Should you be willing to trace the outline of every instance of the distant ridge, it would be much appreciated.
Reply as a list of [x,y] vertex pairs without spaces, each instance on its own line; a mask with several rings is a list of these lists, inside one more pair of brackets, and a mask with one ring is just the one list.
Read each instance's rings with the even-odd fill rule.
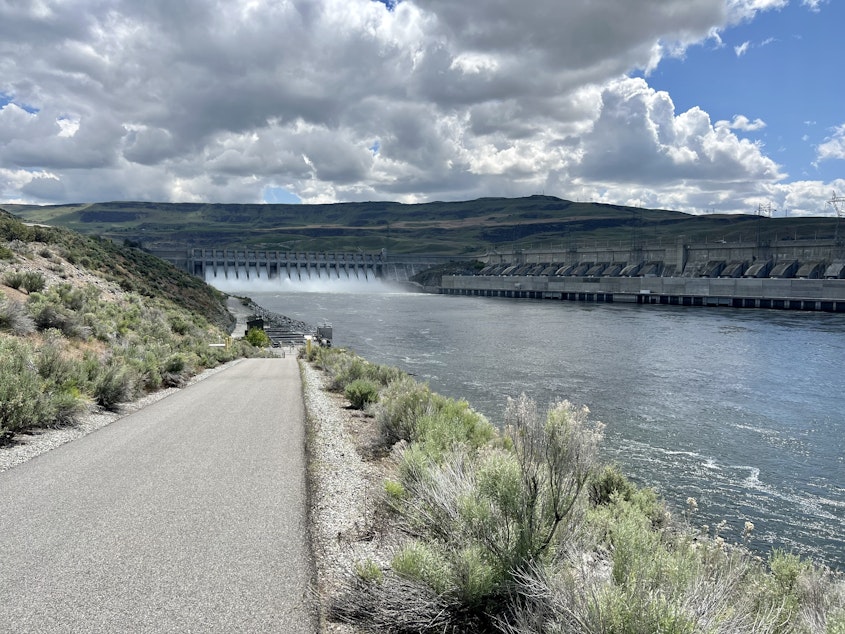
[[385,201],[312,204],[168,203],[140,201],[121,201],[40,206],[28,205],[3,205],[7,210],[27,221],[61,226],[82,232],[154,247],[169,245],[206,248],[221,246],[300,251],[376,251],[384,248],[394,253],[469,254],[504,248],[526,248],[543,244],[572,245],[593,241],[636,243],[673,240],[683,235],[686,241],[736,241],[834,237],[836,218],[770,218],[752,215],[693,215],[676,211],[587,202],[575,202],[547,195],[535,195],[521,198],[487,197],[469,201],[433,202],[413,204]]

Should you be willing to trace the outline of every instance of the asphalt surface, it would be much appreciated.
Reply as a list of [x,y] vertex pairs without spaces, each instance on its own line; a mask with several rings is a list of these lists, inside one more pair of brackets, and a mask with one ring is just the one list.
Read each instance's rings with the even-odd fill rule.
[[0,474],[0,632],[313,632],[317,630],[312,589],[313,570],[307,536],[303,409],[299,371],[295,358],[246,360],[97,431]]

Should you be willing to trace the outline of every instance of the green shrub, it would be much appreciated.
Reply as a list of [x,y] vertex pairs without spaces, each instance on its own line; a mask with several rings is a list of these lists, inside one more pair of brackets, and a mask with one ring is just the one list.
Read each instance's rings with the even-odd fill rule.
[[162,366],[160,374],[162,382],[165,386],[172,387],[181,387],[192,374],[192,369],[188,360],[184,354],[173,354],[165,360]]
[[35,330],[35,324],[23,304],[15,300],[3,297],[0,297],[0,331],[5,331],[18,336],[29,334]]
[[605,466],[600,472],[596,473],[590,478],[589,487],[589,497],[590,501],[593,506],[603,505],[611,503],[613,496],[620,496],[624,499],[630,501],[631,497],[635,494],[636,488],[615,466]]
[[390,366],[375,364],[371,364],[368,370],[368,378],[384,386],[386,386],[395,381],[399,380],[408,375],[403,371],[398,368]]
[[20,279],[20,285],[16,287],[26,291],[28,294],[42,291],[46,285],[46,280],[40,272],[28,271],[23,273]]
[[393,503],[400,501],[405,495],[405,490],[402,484],[394,480],[387,479],[384,483],[385,494],[390,502]]
[[271,345],[270,339],[264,330],[260,328],[250,328],[246,334],[245,340],[253,346],[263,348]]
[[66,388],[79,387],[84,381],[84,372],[80,363],[67,357],[64,351],[60,334],[56,331],[47,331],[46,344],[39,349],[36,358],[36,368],[39,375],[47,382],[60,388]]
[[8,271],[4,276],[3,280],[5,285],[11,288],[18,290],[22,290],[24,282],[24,273],[16,270],[17,271]]
[[350,402],[352,407],[359,410],[364,409],[368,404],[375,403],[378,399],[378,386],[371,381],[363,379],[358,379],[348,384],[344,391],[345,396]]
[[757,599],[760,612],[776,610],[781,615],[781,619],[785,622],[791,622],[795,621],[802,606],[808,597],[804,596],[803,587],[798,580],[812,573],[811,566],[797,555],[775,548],[769,555],[768,561],[769,575],[760,579],[758,585]]
[[58,425],[62,426],[67,425],[71,425],[77,422],[79,416],[86,411],[88,404],[87,400],[77,387],[67,387],[48,394],[45,408],[48,421],[44,420],[44,424]]
[[54,329],[61,331],[66,337],[71,338],[88,339],[91,334],[91,329],[85,325],[83,316],[59,304],[55,304],[46,298],[33,295],[30,299],[29,308],[33,316],[34,323],[39,331]]
[[105,365],[97,374],[93,384],[93,396],[96,403],[105,410],[116,411],[120,404],[131,399],[133,392],[133,383],[131,374],[128,368],[118,362],[113,361]]
[[665,526],[668,520],[668,515],[664,504],[652,488],[639,488],[631,482],[615,466],[605,466],[601,471],[594,474],[590,479],[588,489],[591,506],[598,506],[609,505],[619,499],[629,502],[635,506],[651,523],[652,528],[660,528]]
[[470,449],[477,449],[495,438],[496,430],[483,415],[471,409],[466,401],[458,401],[446,398],[434,393],[425,412],[416,419],[416,425],[411,434],[411,440],[421,446],[430,456],[438,458],[458,445],[463,445]]
[[82,311],[89,302],[89,294],[92,288],[96,294],[96,287],[89,287],[87,291],[81,288],[77,288],[65,283],[61,283],[53,286],[50,290],[52,295],[65,307],[73,311]]
[[[513,444],[512,449],[487,443],[482,449],[469,451],[468,442],[453,442],[456,437],[439,424],[405,449],[399,468],[403,497],[388,497],[388,502],[400,515],[405,530],[423,542],[413,544],[398,562],[401,574],[429,584],[433,590],[459,599],[467,610],[487,609],[507,596],[516,576],[528,566],[553,560],[567,531],[581,515],[579,502],[595,460],[600,429],[587,423],[586,412],[563,402],[550,410],[545,418],[539,417],[532,403],[524,398],[510,402],[506,415]],[[422,430],[436,419],[436,408],[417,419]],[[451,411],[465,412],[460,401]],[[428,441],[439,446],[434,450],[425,448]],[[452,448],[441,452],[439,448],[448,445]]]
[[616,586],[610,586],[599,595],[594,620],[602,625],[601,631],[609,633],[630,634],[694,634],[697,630],[694,622],[679,605],[670,601],[661,594],[650,594]]
[[4,245],[0,245],[0,260],[10,261],[14,259],[15,255],[13,251]]
[[161,365],[155,352],[151,350],[145,350],[141,359],[139,358],[135,367],[141,384],[144,390],[149,392],[159,389],[163,383],[163,379],[161,371]]
[[32,351],[28,346],[0,339],[0,357],[4,360],[0,366],[0,428],[13,432],[39,425],[44,417],[42,394],[44,386],[43,381],[33,369],[31,362]]
[[444,556],[427,542],[414,541],[405,545],[392,560],[391,567],[397,574],[413,580],[422,581],[438,593],[444,593],[452,588],[450,565]]
[[374,408],[375,416],[379,429],[383,444],[390,446],[401,440],[409,441],[416,435],[417,421],[428,412],[432,397],[432,392],[427,385],[418,383],[408,376],[403,378],[388,385],[382,390],[378,404]]
[[182,316],[180,315],[174,315],[169,318],[170,327],[173,333],[180,335],[185,335],[189,333],[191,329],[191,323]]

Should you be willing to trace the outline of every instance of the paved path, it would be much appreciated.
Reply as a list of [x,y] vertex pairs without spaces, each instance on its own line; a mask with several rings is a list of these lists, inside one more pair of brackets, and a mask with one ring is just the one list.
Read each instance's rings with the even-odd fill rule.
[[247,330],[247,321],[253,314],[251,310],[243,304],[240,298],[235,296],[231,296],[227,298],[227,307],[229,311],[235,318],[236,322],[232,329],[231,336],[234,338],[243,338]]
[[312,568],[307,541],[303,409],[298,367],[294,359],[247,360],[89,435],[0,474],[0,630],[4,632],[316,632],[311,590]]

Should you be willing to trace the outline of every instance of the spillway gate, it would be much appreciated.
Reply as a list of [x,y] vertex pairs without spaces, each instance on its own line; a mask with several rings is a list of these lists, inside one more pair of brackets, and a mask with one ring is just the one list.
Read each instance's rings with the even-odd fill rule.
[[227,249],[223,250],[211,249],[191,249],[187,270],[199,277],[258,279],[288,278],[292,280],[325,279],[372,279],[382,277],[384,260],[382,253],[356,253],[266,251]]

